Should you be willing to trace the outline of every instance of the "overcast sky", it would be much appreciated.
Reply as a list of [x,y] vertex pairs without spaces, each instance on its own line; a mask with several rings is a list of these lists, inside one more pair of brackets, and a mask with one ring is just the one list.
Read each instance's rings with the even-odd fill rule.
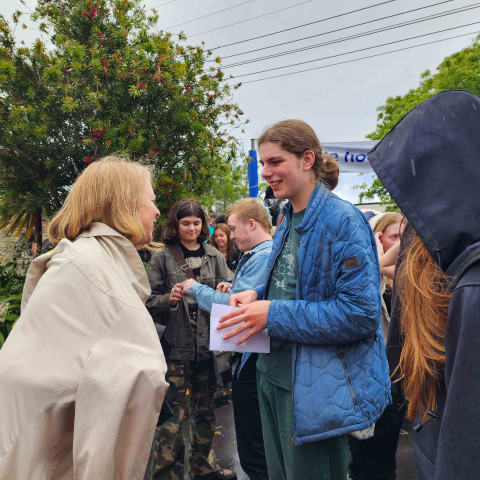
[[[464,0],[437,1],[433,0],[339,0],[335,2],[324,0],[144,0],[147,8],[156,7],[160,16],[158,28],[176,33],[183,30],[188,38],[187,42],[194,45],[203,42],[223,59],[224,72],[236,77],[233,82],[244,81],[241,88],[234,91],[234,98],[250,120],[244,135],[238,134],[246,151],[250,148],[250,138],[257,138],[265,126],[286,118],[301,118],[312,126],[322,142],[359,141],[375,129],[377,116],[376,108],[385,103],[386,97],[405,94],[410,88],[418,87],[421,73],[428,69],[433,71],[445,57],[468,46],[480,28],[480,3]],[[358,200],[358,193],[350,189],[365,179],[354,174],[342,174],[336,193],[352,201]],[[27,11],[18,0],[2,0],[1,12],[9,16],[15,8]],[[344,41],[330,42],[416,20],[417,23]],[[448,38],[443,41],[357,61],[351,60]],[[275,54],[280,54],[273,58],[231,67],[235,63]],[[19,33],[19,38],[29,39],[38,36],[38,32],[27,30]],[[323,44],[329,44],[290,54],[291,50]],[[35,0],[26,0],[27,7],[33,9]],[[264,48],[285,42],[292,42],[271,48]],[[322,67],[285,76],[280,75]],[[444,17],[432,18],[444,12]],[[420,21],[424,16],[432,19]],[[455,39],[449,37],[466,35]]]

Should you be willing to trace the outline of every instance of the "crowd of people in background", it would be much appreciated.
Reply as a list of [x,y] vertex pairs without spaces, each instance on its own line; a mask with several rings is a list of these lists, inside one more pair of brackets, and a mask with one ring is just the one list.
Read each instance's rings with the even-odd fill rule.
[[[236,479],[236,473],[223,467],[212,447],[216,427],[214,401],[218,378],[217,352],[210,351],[210,316],[214,303],[237,307],[221,317],[217,328],[223,337],[241,344],[267,328],[271,353],[230,354],[234,422],[240,465],[251,480],[395,480],[398,437],[406,419],[413,425],[416,478],[424,480],[477,478],[476,441],[479,422],[480,372],[476,365],[480,260],[480,217],[476,200],[480,174],[476,159],[480,150],[480,99],[465,91],[445,91],[434,96],[409,112],[369,154],[371,164],[398,207],[398,212],[363,212],[333,193],[339,176],[338,163],[323,151],[315,131],[302,120],[285,120],[268,127],[258,139],[261,173],[269,186],[265,199],[241,199],[220,216],[209,216],[197,199],[183,199],[173,204],[157,243],[152,240],[158,214],[149,169],[124,158],[109,157],[92,163],[78,178],[60,212],[49,222],[47,252],[32,262],[24,289],[22,315],[0,352],[0,480],[48,478],[178,480],[207,480]],[[32,255],[37,255],[38,235],[32,234]]]

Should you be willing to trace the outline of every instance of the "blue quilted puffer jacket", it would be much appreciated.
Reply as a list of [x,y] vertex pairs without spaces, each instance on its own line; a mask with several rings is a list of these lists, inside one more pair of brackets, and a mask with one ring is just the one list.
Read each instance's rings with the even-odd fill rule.
[[[380,321],[381,314],[380,277],[374,236],[363,214],[351,204],[333,194],[323,185],[318,185],[312,193],[305,215],[297,230],[301,238],[297,261],[298,275],[296,300],[275,300],[271,302],[268,315],[268,335],[293,342],[293,398],[294,424],[293,441],[297,444],[325,439],[368,427],[378,419],[391,400],[389,373]],[[284,210],[285,217],[277,229],[267,267],[267,283],[258,293],[260,299],[264,297],[274,264],[282,248],[291,224],[291,205],[287,204]]]

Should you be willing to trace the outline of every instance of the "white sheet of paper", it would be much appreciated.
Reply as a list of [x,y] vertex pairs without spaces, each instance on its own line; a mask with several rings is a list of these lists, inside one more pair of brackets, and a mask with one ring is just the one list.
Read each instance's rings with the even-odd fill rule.
[[220,318],[226,314],[237,308],[227,305],[217,304],[213,303],[210,318],[210,350],[240,352],[263,353],[270,353],[270,340],[266,329],[261,331],[254,335],[245,342],[239,345],[235,343],[242,335],[236,336],[224,341],[223,336],[229,331],[234,329],[237,325],[221,330],[216,329]]

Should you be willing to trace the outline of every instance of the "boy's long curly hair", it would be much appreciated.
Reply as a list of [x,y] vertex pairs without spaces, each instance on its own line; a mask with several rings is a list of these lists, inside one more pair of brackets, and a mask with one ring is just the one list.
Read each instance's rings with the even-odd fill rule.
[[418,412],[426,419],[428,410],[436,410],[435,399],[435,384],[441,376],[445,362],[445,351],[444,340],[448,308],[451,295],[447,288],[449,278],[440,268],[416,232],[410,241],[404,246],[401,260],[395,279],[396,287],[401,303],[400,327],[403,340],[403,346],[399,364],[405,395],[409,402],[407,416],[412,421]]

